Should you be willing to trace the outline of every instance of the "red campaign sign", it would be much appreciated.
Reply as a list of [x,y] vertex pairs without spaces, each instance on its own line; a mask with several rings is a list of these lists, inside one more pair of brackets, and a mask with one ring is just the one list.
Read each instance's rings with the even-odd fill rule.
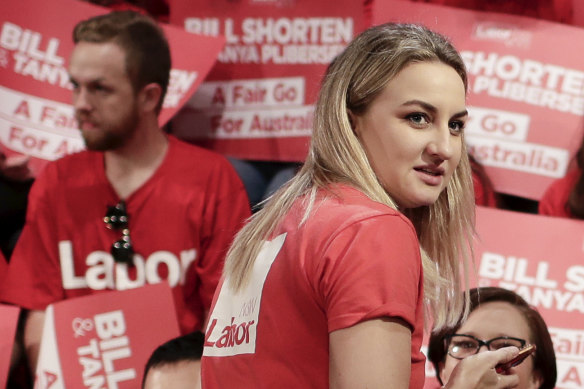
[[[498,192],[539,200],[548,186],[553,180],[564,176],[583,137],[582,116],[584,112],[584,74],[580,57],[572,54],[584,51],[584,29],[525,17],[465,10],[441,6],[403,1],[386,0],[373,2],[373,25],[391,21],[420,23],[451,38],[464,59],[469,71],[469,88],[468,101],[470,117],[467,127],[467,142],[471,151],[484,165]],[[564,45],[557,42],[569,42],[569,49]]]
[[[20,0],[16,3],[8,1],[0,2],[0,86],[0,151],[12,158],[22,158],[23,154],[31,157],[30,166],[34,175],[49,161],[84,148],[83,141],[78,131],[71,102],[71,89],[67,67],[68,58],[73,48],[72,29],[77,22],[99,14],[108,13],[108,9],[75,0],[54,0],[39,2],[35,0]],[[165,124],[188,99],[207,75],[224,43],[224,38],[189,34],[173,26],[162,25],[170,44],[173,65],[171,70],[169,87],[159,119],[160,125]]]
[[[584,221],[499,210],[491,208],[478,207],[476,225],[478,238],[474,247],[478,279],[472,279],[473,286],[497,286],[515,291],[539,311],[547,323],[553,341],[557,359],[558,371],[557,389],[581,389],[584,385],[584,281]],[[434,376],[428,365],[427,372],[428,376]]]
[[[14,339],[16,332],[20,308],[8,305],[0,304],[0,384],[0,388],[5,388],[7,380],[14,343]],[[0,258],[1,262],[4,258]]]
[[259,160],[304,161],[307,152],[312,126],[313,109],[322,76],[328,64],[364,26],[362,3],[352,0],[337,0],[332,8],[328,0],[243,0],[235,2],[231,0],[210,0],[206,1],[172,0],[170,8],[170,21],[191,32],[225,36],[226,44],[210,74],[194,96],[173,120],[173,131],[182,138],[193,141],[222,153],[245,159]]
[[165,282],[124,291],[115,291],[66,300],[51,305],[47,308],[35,384],[35,389],[92,388],[127,389],[140,387],[144,367],[152,352],[161,344],[180,335],[170,287]]

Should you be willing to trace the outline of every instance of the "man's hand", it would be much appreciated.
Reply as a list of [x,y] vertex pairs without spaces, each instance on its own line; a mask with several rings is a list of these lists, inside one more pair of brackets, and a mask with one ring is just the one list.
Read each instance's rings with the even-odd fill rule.
[[34,379],[40,348],[41,340],[45,317],[45,311],[32,310],[27,312],[25,320],[24,333],[24,337],[23,341],[26,355],[27,356],[32,376]]

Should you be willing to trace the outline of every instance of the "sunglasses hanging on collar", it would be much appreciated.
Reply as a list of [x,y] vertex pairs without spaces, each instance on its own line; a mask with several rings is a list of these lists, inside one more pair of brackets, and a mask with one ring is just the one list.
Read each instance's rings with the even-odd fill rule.
[[133,259],[134,251],[130,237],[129,222],[129,217],[127,213],[125,202],[122,200],[114,206],[108,206],[106,216],[104,217],[104,221],[108,229],[116,230],[121,230],[122,236],[121,238],[113,243],[110,250],[112,256],[115,261],[119,263],[124,263],[128,265],[133,265]]

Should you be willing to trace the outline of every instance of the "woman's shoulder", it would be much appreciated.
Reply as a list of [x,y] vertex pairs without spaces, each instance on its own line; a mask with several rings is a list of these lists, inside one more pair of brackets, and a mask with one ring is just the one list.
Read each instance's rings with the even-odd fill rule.
[[415,234],[415,230],[409,219],[397,210],[385,204],[373,200],[360,190],[346,185],[337,185],[319,191],[313,212],[309,219],[309,223],[317,227],[325,224],[335,226],[338,230],[351,225],[363,223],[388,225],[386,224],[391,224],[398,228],[401,227],[410,230]]
[[554,197],[560,194],[569,194],[577,180],[581,176],[582,172],[580,169],[570,170],[564,177],[555,180],[549,185],[544,194],[543,198],[550,197]]

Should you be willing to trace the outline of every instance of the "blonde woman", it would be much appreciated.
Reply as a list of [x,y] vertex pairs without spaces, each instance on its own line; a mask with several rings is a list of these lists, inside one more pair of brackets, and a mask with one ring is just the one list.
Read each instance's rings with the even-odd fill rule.
[[[299,173],[267,202],[236,238],[228,254],[222,283],[217,292],[208,323],[202,365],[203,388],[423,388],[425,358],[420,350],[424,325],[424,310],[429,315],[425,321],[439,327],[454,324],[465,310],[460,274],[465,273],[472,233],[474,198],[463,129],[468,116],[465,106],[467,80],[464,65],[458,53],[443,37],[418,25],[383,24],[363,32],[334,60],[327,70],[316,107],[312,141],[307,159]],[[518,377],[498,375],[494,368],[497,363],[511,358],[517,351],[506,349],[482,354],[462,361],[447,388],[506,388],[514,384]]]

